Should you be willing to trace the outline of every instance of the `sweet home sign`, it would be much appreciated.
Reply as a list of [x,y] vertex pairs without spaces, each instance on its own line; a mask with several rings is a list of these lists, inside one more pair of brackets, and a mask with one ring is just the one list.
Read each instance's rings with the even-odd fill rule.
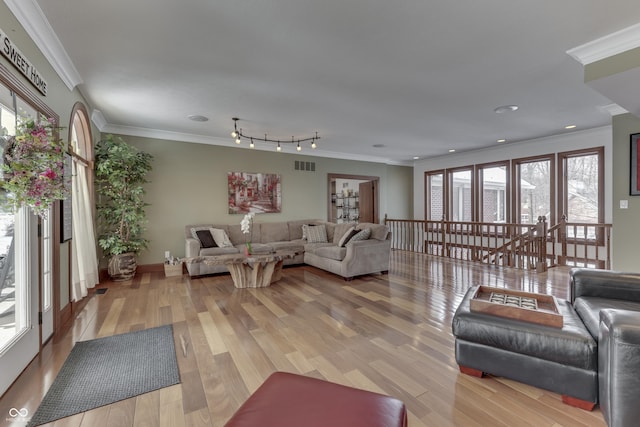
[[8,59],[17,70],[21,72],[42,95],[46,96],[47,92],[47,84],[38,71],[26,58],[17,47],[13,44],[4,31],[0,28],[0,50],[4,56]]

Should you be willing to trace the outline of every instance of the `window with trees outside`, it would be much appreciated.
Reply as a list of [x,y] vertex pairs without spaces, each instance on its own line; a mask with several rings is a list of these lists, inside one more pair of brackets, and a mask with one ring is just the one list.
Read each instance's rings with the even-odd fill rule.
[[516,210],[515,222],[523,224],[533,224],[537,222],[539,217],[544,216],[549,224],[554,223],[555,219],[553,190],[555,182],[554,165],[554,161],[553,156],[541,156],[539,157],[514,160],[516,194],[515,192],[516,200],[515,206]]
[[[489,164],[473,165],[457,168],[425,172],[425,218],[429,220],[440,220],[444,216],[449,221],[469,221],[499,223],[535,224],[540,216],[544,216],[550,226],[556,224],[564,214],[570,223],[604,224],[604,147],[548,154],[539,156],[494,162]],[[595,239],[596,227],[568,227],[568,237]]]
[[508,162],[501,162],[501,164],[481,165],[477,167],[478,173],[478,190],[479,222],[500,223],[508,222],[509,215],[508,178]]
[[[604,206],[602,202],[603,196],[604,174],[599,172],[603,171],[604,151],[603,146],[595,149],[559,153],[559,175],[563,177],[562,184],[559,190],[560,207],[558,215],[565,215],[568,221],[575,223],[591,223],[595,224],[604,222]],[[593,239],[597,237],[595,227],[580,227],[574,230],[572,227],[567,230],[569,239],[575,237]]]

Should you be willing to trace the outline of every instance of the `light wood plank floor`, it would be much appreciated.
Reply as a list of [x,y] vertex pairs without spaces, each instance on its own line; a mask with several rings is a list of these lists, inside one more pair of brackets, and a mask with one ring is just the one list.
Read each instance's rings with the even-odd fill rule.
[[76,319],[70,332],[55,342],[48,345],[0,401],[0,423],[10,425],[9,408],[24,408],[33,413],[71,349],[74,342],[173,323],[181,380],[180,384],[57,421],[54,426],[222,426],[245,399],[275,370],[294,372],[398,397],[408,406],[410,426],[605,426],[600,410],[588,412],[562,404],[559,395],[501,378],[480,379],[460,374],[455,363],[451,321],[456,308],[468,286],[480,284],[545,293],[568,299],[568,269],[553,269],[544,275],[404,252],[393,251],[390,274],[365,276],[349,282],[309,266],[285,268],[282,279],[268,288],[253,290],[235,290],[229,275],[190,279],[186,276],[167,278],[161,273],[145,273],[128,282],[102,284],[109,287],[105,295],[93,295]]

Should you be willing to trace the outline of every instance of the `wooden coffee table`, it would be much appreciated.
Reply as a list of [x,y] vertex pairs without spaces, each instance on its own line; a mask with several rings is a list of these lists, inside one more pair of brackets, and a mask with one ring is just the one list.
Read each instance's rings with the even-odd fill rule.
[[243,254],[236,254],[222,255],[214,257],[207,257],[204,262],[209,265],[218,265],[222,264],[226,265],[230,272],[236,288],[255,288],[268,287],[272,283],[280,279],[282,270],[283,260],[289,258],[296,256],[296,251],[277,251],[273,253],[253,254],[247,256]]

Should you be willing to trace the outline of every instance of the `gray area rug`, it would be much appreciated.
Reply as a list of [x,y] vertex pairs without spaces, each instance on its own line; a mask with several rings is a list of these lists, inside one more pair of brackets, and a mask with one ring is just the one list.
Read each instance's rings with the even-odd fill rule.
[[159,327],[86,341],[77,342],[63,365],[54,382],[27,426],[36,426],[148,392],[176,384],[180,382],[175,350],[172,325]]

